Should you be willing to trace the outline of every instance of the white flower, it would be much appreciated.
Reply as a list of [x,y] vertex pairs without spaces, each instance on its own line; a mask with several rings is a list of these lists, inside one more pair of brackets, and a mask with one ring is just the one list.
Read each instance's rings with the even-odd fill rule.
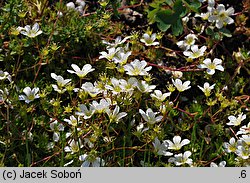
[[78,119],[80,118],[77,119],[73,114],[72,116],[71,114],[70,119],[64,119],[64,121],[68,123],[70,125],[74,126],[75,128],[78,124],[83,123]]
[[191,46],[194,45],[196,39],[198,39],[195,34],[188,34],[185,38],[185,40],[177,42],[176,44],[182,49],[186,50],[190,49]]
[[70,152],[72,154],[77,153],[80,149],[81,148],[84,146],[82,145],[80,139],[77,140],[79,141],[75,141],[74,139],[69,141],[69,146],[66,146],[64,149],[65,152]]
[[204,53],[207,47],[206,46],[202,46],[199,50],[198,45],[192,45],[191,47],[191,51],[184,51],[183,54],[189,58],[192,59],[198,58],[204,55]]
[[51,77],[57,81],[57,85],[60,87],[63,87],[67,85],[68,84],[70,84],[68,83],[72,80],[71,79],[67,79],[63,80],[65,79],[61,76],[59,75],[54,74],[56,73],[51,73]]
[[207,73],[210,75],[213,75],[214,74],[216,69],[222,71],[224,71],[224,69],[221,64],[222,62],[222,60],[220,59],[215,58],[213,61],[213,62],[210,61],[212,60],[208,58],[204,60],[202,65],[201,63],[198,67],[201,68],[205,68],[207,69]]
[[12,81],[11,76],[8,72],[5,71],[4,73],[1,69],[0,72],[0,80],[3,80],[8,79],[10,83]]
[[168,149],[176,150],[176,151],[181,149],[182,147],[183,146],[188,144],[191,142],[187,139],[185,139],[181,141],[181,137],[179,136],[174,136],[173,138],[173,142],[169,140],[166,140],[166,141],[168,144]]
[[167,151],[168,149],[168,145],[167,143],[163,141],[163,143],[161,143],[157,137],[156,137],[153,143],[153,144],[155,151],[158,155],[169,156],[173,155],[173,153]]
[[99,59],[105,58],[110,61],[114,58],[115,54],[120,50],[120,47],[116,48],[113,47],[111,48],[106,49],[108,50],[108,53],[104,51],[100,52],[101,56],[100,55]]
[[200,90],[201,88],[202,92],[206,95],[204,96],[210,96],[211,90],[214,89],[215,84],[214,84],[210,86],[211,85],[207,82],[205,82],[203,88],[200,86],[198,86]]
[[146,75],[148,75],[148,73],[146,73],[152,69],[152,67],[151,66],[147,67],[145,66],[147,66],[147,62],[144,60],[140,61],[137,59],[134,60],[134,61],[130,63],[125,65],[124,68],[125,71],[128,71],[125,73],[132,76],[143,75],[141,76]]
[[144,33],[142,37],[144,38],[140,39],[140,41],[144,43],[146,46],[159,45],[159,42],[154,42],[156,38],[156,33],[154,33],[150,36],[149,34],[145,33]]
[[149,108],[146,110],[146,114],[142,109],[139,109],[139,113],[141,114],[144,120],[150,124],[155,124],[153,123],[160,122],[162,120],[163,116],[157,116],[156,118],[156,114],[158,114],[157,112],[153,112],[151,108]]
[[223,146],[225,149],[225,150],[227,153],[234,152],[237,150],[237,142],[236,142],[234,137],[233,137],[231,138],[230,139],[228,144],[228,142],[224,142],[223,145]]
[[82,7],[85,7],[86,4],[85,1],[81,0],[76,0],[76,4],[77,4]]
[[250,145],[250,135],[241,135],[243,136],[239,139],[245,142],[243,143],[246,143],[249,147]]
[[136,127],[137,133],[137,134],[141,134],[149,129],[148,127],[146,128],[144,128],[144,124],[142,123],[141,123]]
[[105,86],[105,88],[111,90],[114,95],[118,94],[118,93],[122,92],[122,90],[120,86],[120,80],[119,80],[115,78],[111,78],[111,80],[112,86],[108,85]]
[[132,52],[131,51],[127,52],[120,51],[118,52],[117,53],[113,59],[114,63],[118,63],[122,65],[125,65],[123,64],[127,63],[128,58],[131,54]]
[[99,166],[103,167],[105,165],[105,161],[102,159],[98,157],[94,157],[93,155],[89,155],[86,154],[79,156],[79,160],[84,162],[83,163],[81,166],[82,167],[101,167]]
[[128,81],[124,80],[125,79],[120,79],[120,88],[121,88],[123,92],[133,92],[133,91],[136,86],[136,84],[138,81],[136,78],[132,77],[133,78],[129,78]]
[[144,81],[138,81],[134,83],[138,90],[143,93],[147,93],[152,92],[152,90],[156,88],[156,85],[150,85],[145,82],[147,81],[142,80]]
[[60,131],[64,131],[64,127],[63,124],[60,123],[59,125],[57,120],[53,121],[55,122],[50,123],[50,127],[53,132],[54,130],[53,137],[53,141],[58,142],[60,139],[60,133],[57,132]]
[[71,66],[74,70],[75,71],[71,70],[66,70],[70,73],[76,74],[79,78],[83,79],[81,78],[83,78],[90,72],[94,71],[95,69],[94,70],[90,64],[85,64],[82,68],[81,70],[76,64],[71,64]]
[[177,78],[178,79],[174,80],[172,78],[172,82],[179,92],[182,92],[190,88],[192,87],[188,85],[190,85],[190,81],[185,81],[183,84],[181,80]]
[[242,146],[238,146],[236,152],[235,153],[243,159],[245,160],[249,159],[250,155],[250,148],[248,147]]
[[87,83],[82,84],[81,88],[88,93],[91,97],[96,97],[100,92],[101,94],[101,90],[99,89],[91,83],[89,82],[85,82]]
[[57,16],[61,18],[62,16],[63,18],[63,13],[60,11],[58,11],[57,14]]
[[39,88],[36,87],[32,89],[29,87],[25,87],[23,90],[23,93],[24,91],[25,95],[19,95],[19,100],[25,100],[26,103],[29,103],[35,99],[39,98],[40,97],[39,94],[36,94],[39,92]]
[[59,123],[59,125],[57,120],[53,121],[55,122],[50,123],[50,126],[51,130],[56,131],[64,131],[64,127],[63,124]]
[[63,90],[62,88],[69,84],[70,84],[71,79],[64,79],[62,76],[58,75],[54,74],[56,73],[51,73],[51,77],[57,81],[57,85],[54,85],[53,83],[52,87],[55,88],[53,89],[59,93],[62,93],[66,91],[65,87]]
[[240,129],[236,134],[236,135],[243,134],[250,134],[250,121],[248,124],[241,127]]
[[234,20],[230,17],[229,16],[233,15],[234,11],[234,8],[231,7],[226,10],[225,11],[225,6],[223,4],[219,4],[215,10],[214,10],[212,15],[209,16],[208,21],[211,22],[215,22],[215,26],[219,29],[221,29],[223,27],[224,23],[225,25],[234,23]]
[[42,32],[43,31],[39,30],[39,25],[40,24],[36,23],[32,26],[32,29],[30,25],[26,25],[23,30],[22,29],[20,33],[31,38],[33,38],[41,34]]
[[[9,94],[9,92],[7,88],[4,88],[2,91],[0,88],[0,103],[4,101],[8,98]],[[8,100],[7,99],[7,101],[8,101]]]
[[226,161],[221,161],[218,166],[216,163],[212,162],[211,161],[210,167],[225,167],[226,165]]
[[226,124],[228,125],[239,126],[244,119],[246,119],[246,115],[244,113],[244,116],[242,112],[241,114],[239,114],[237,118],[234,116],[231,115],[227,118],[231,121]]
[[182,164],[187,164],[191,166],[193,162],[193,160],[189,158],[191,156],[191,152],[190,151],[186,151],[186,153],[185,151],[183,155],[182,153],[174,155],[174,157],[169,158],[168,162],[173,163],[177,166],[184,165]]
[[174,78],[181,78],[183,76],[183,72],[179,71],[171,71],[172,74]]
[[171,92],[165,93],[164,94],[159,90],[154,90],[154,93],[150,94],[150,96],[154,99],[158,100],[158,101],[162,102],[168,97],[171,95]]
[[67,9],[75,9],[75,4],[72,2],[70,2],[66,4]]
[[107,45],[109,46],[106,48],[117,47],[119,45],[124,43],[124,41],[125,43],[127,39],[131,38],[131,36],[128,36],[123,39],[119,36],[115,39],[115,42],[114,43],[110,43],[104,40],[102,42]]
[[80,104],[79,108],[80,106],[80,112],[76,112],[75,114],[79,116],[83,116],[84,119],[88,119],[92,117],[92,116],[95,112],[95,110],[93,106],[90,106],[89,111],[86,106],[87,105],[81,104]]
[[99,104],[97,101],[93,101],[91,105],[96,111],[98,113],[102,113],[106,111],[109,107],[111,105],[111,101],[108,97],[107,99],[101,99]]
[[108,114],[110,121],[110,122],[114,122],[118,123],[123,117],[127,116],[127,114],[128,113],[124,112],[119,113],[120,108],[117,104],[115,108],[112,112],[109,108],[106,110],[107,115]]

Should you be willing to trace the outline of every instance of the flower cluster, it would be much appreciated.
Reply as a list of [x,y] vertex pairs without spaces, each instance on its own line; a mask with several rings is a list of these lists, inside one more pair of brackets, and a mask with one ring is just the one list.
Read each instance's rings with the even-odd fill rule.
[[[229,142],[224,142],[223,146],[225,150],[226,153],[234,153],[239,157],[235,158],[238,163],[242,163],[243,161],[243,166],[248,166],[250,165],[249,162],[243,160],[248,160],[250,156],[250,122],[246,125],[241,126],[239,130],[239,131],[235,134],[240,136],[236,139],[234,137],[230,138]],[[231,115],[228,117],[229,123],[228,121],[227,125],[234,126],[240,126],[244,119],[245,120],[246,119],[246,115],[242,113],[241,112],[238,116],[238,117]]]
[[[157,155],[170,156],[174,155],[173,154],[173,153],[166,150],[178,151],[185,145],[189,144],[191,142],[187,139],[181,140],[181,137],[179,136],[174,136],[173,139],[173,141],[169,140],[164,140],[163,143],[160,142],[158,138],[155,138],[153,143],[154,149]],[[187,151],[183,153],[185,154],[179,153],[181,154],[175,154],[174,157],[170,157],[168,161],[169,163],[173,163],[177,166],[187,164],[191,166],[193,162],[191,158],[188,157],[190,157],[192,153],[189,151]]]

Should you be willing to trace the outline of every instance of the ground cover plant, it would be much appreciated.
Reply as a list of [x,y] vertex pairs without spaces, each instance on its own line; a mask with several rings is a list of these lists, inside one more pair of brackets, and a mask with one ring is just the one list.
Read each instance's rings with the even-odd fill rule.
[[250,80],[249,19],[250,5],[248,0],[153,0],[149,1],[137,0],[130,1],[108,0],[97,1],[35,0],[9,0],[0,2],[0,154],[0,166],[42,166],[129,167],[136,166],[143,167],[176,166],[199,167],[250,166],[250,112]]

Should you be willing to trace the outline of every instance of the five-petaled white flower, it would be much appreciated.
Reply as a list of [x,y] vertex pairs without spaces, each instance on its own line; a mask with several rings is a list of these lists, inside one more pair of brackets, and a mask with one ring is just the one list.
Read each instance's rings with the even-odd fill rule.
[[122,80],[119,80],[113,77],[114,78],[111,78],[112,87],[111,85],[106,85],[105,88],[111,90],[114,95],[118,94],[118,93],[122,92],[122,90],[120,82]]
[[191,156],[191,152],[190,151],[186,151],[186,153],[185,151],[183,155],[182,153],[174,155],[174,157],[169,158],[168,162],[173,163],[177,166],[184,165],[182,164],[187,164],[191,166],[193,162],[194,161],[190,158],[189,157]]
[[223,144],[223,148],[224,146],[225,150],[227,153],[234,152],[237,150],[237,144],[238,144],[233,136],[232,138],[230,138],[229,142],[224,142]]
[[191,46],[194,45],[196,39],[198,39],[196,35],[194,34],[188,34],[185,38],[185,40],[180,41],[176,43],[178,46],[179,47],[182,49],[186,50],[190,49]]
[[125,65],[123,64],[127,63],[128,58],[131,54],[133,52],[129,51],[127,52],[121,51],[117,52],[117,53],[113,59],[114,63],[118,63],[122,65]]
[[80,103],[79,109],[80,107],[80,111],[75,113],[75,114],[79,116],[83,116],[84,119],[88,119],[92,117],[92,116],[95,112],[95,110],[93,106],[90,106],[89,110],[86,106],[87,105],[81,104]]
[[39,98],[40,97],[38,93],[39,92],[39,88],[36,87],[32,89],[29,87],[25,87],[23,90],[23,93],[24,91],[25,95],[19,95],[19,100],[25,100],[26,103],[29,103],[35,99]]
[[214,84],[210,86],[211,85],[207,82],[205,82],[203,88],[200,86],[197,87],[202,90],[206,97],[207,95],[207,97],[210,96],[211,90],[214,89],[215,84]]
[[200,57],[203,56],[205,51],[207,47],[206,46],[202,46],[199,50],[198,45],[192,45],[191,47],[191,51],[184,51],[183,54],[189,58],[191,59],[195,59]]
[[99,103],[97,101],[93,101],[91,105],[96,111],[98,113],[102,113],[104,112],[108,109],[111,104],[111,100],[108,98],[104,99],[101,99]]
[[168,149],[176,150],[176,151],[181,149],[182,147],[183,146],[188,144],[191,142],[187,139],[185,139],[181,141],[181,137],[179,136],[174,136],[173,138],[173,142],[169,140],[166,140],[166,141],[168,144]]
[[115,108],[112,112],[109,108],[106,110],[107,115],[108,114],[110,122],[114,122],[118,123],[123,117],[127,116],[127,114],[128,113],[124,112],[119,113],[120,108],[117,104]]
[[85,154],[80,156],[79,155],[79,160],[84,162],[83,163],[81,166],[82,167],[103,167],[105,165],[105,161],[99,157],[94,157],[94,156],[90,154],[90,155]]
[[224,5],[223,4],[219,4],[215,10],[213,11],[212,15],[209,16],[208,21],[211,22],[215,22],[215,26],[219,29],[221,29],[224,25],[225,23],[225,25],[234,23],[234,20],[230,17],[228,16],[231,16],[234,12],[234,8],[231,7],[226,10]]
[[143,38],[139,40],[142,42],[147,46],[151,46],[154,45],[152,46],[159,45],[159,42],[155,42],[156,37],[156,33],[154,33],[150,36],[149,34],[145,33],[144,33],[142,37]]
[[226,165],[226,161],[221,161],[218,166],[216,163],[212,162],[211,161],[210,167],[225,167]]
[[137,88],[140,92],[145,93],[152,92],[152,90],[156,88],[156,85],[150,85],[143,80],[141,81],[136,80],[138,81],[134,83]]
[[202,65],[201,63],[198,67],[201,68],[205,68],[207,69],[207,73],[210,75],[213,75],[214,74],[216,69],[222,71],[224,71],[224,69],[222,65],[221,66],[222,60],[220,59],[215,58],[213,61],[213,63],[210,58],[208,58],[204,60]]
[[147,62],[144,60],[140,61],[137,59],[134,60],[134,61],[130,63],[125,65],[124,68],[124,69],[126,72],[126,74],[133,76],[142,75],[140,76],[147,75],[148,75],[148,73],[146,73],[152,69],[152,67],[151,66],[147,67],[145,66],[147,66]]
[[139,112],[142,116],[144,120],[150,124],[153,124],[162,120],[163,116],[157,116],[156,118],[156,114],[158,114],[157,112],[153,112],[151,108],[149,108],[146,110],[146,114],[142,109],[139,109]]
[[172,78],[172,81],[174,85],[180,93],[181,92],[182,92],[192,87],[188,85],[190,85],[190,81],[185,81],[183,84],[181,80],[177,78],[178,79],[174,80]]
[[71,66],[74,70],[75,71],[71,70],[66,70],[70,73],[75,74],[80,78],[82,79],[83,78],[90,72],[94,71],[96,69],[92,68],[93,67],[89,64],[85,64],[82,68],[81,70],[76,64],[71,64]]
[[51,73],[51,77],[57,81],[57,85],[52,84],[52,86],[56,92],[57,91],[59,93],[63,93],[67,90],[64,88],[62,87],[64,87],[69,84],[70,84],[71,79],[64,79],[62,76],[58,75],[54,74],[56,73]]
[[158,100],[158,101],[162,102],[168,97],[171,95],[171,92],[165,93],[164,94],[159,90],[154,90],[154,93],[150,94],[150,96],[154,99]]
[[168,149],[168,145],[164,140],[162,144],[157,137],[156,137],[153,143],[154,149],[155,151],[158,155],[169,156],[173,155],[173,153],[167,151]]
[[96,97],[100,92],[101,94],[101,90],[100,89],[96,87],[96,83],[95,81],[94,86],[91,82],[87,82],[83,84],[82,84],[81,88],[86,92],[92,97]]
[[243,116],[243,113],[240,113],[237,118],[235,116],[231,115],[227,118],[231,121],[226,124],[228,125],[239,126],[244,119],[246,119],[246,115],[244,114]]
[[68,142],[69,144],[69,146],[67,146],[64,148],[65,152],[70,152],[72,154],[77,153],[80,149],[80,148],[84,147],[83,146],[80,139],[77,140],[79,141],[75,141],[74,139],[72,139]]
[[[30,25],[26,25],[20,32],[22,34],[31,38],[33,38],[41,34],[42,32],[42,30],[39,30],[39,25],[40,24],[36,23],[32,26],[32,29]],[[19,30],[21,28],[20,26]]]
[[250,155],[250,149],[248,144],[248,146],[246,145],[239,145],[237,148],[237,149],[235,153],[237,155],[243,159],[245,160],[249,159]]
[[64,119],[64,121],[68,123],[70,125],[74,126],[75,128],[78,124],[83,123],[78,119],[80,118],[77,119],[73,114],[72,116],[71,114],[70,119]]
[[115,54],[121,49],[120,47],[116,48],[112,47],[107,49],[108,51],[108,53],[104,51],[100,52],[101,56],[99,56],[99,59],[105,58],[110,61],[114,58]]

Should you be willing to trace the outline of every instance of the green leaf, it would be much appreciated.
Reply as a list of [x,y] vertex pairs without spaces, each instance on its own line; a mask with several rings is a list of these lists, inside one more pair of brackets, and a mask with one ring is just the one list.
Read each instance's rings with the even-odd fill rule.
[[227,37],[232,37],[232,35],[230,31],[231,30],[225,29],[227,28],[223,28],[219,30],[221,31],[219,32],[223,33],[221,34]]
[[172,25],[172,31],[175,36],[177,36],[183,33],[183,29],[182,20],[181,19],[177,19],[177,22],[176,20],[175,24]]
[[171,26],[171,24],[166,24],[163,22],[158,22],[157,26],[160,30],[164,32],[168,30]]
[[182,1],[185,5],[187,8],[196,13],[199,13],[199,8],[200,8],[202,4],[198,1],[196,1],[190,2],[186,0],[182,0]]
[[158,1],[154,1],[148,5],[150,6],[150,7],[158,9],[159,8],[160,8],[165,1],[166,0],[156,0]]
[[214,35],[214,33],[213,28],[209,27],[205,30],[205,31],[207,35]]
[[166,10],[162,10],[157,13],[155,18],[157,22],[162,22],[166,24],[173,24],[176,20],[177,19],[175,15],[174,17],[173,11],[172,11],[168,9]]
[[174,3],[173,0],[165,0],[166,3],[171,7],[173,7]]
[[150,24],[155,23],[156,19],[156,14],[159,10],[160,9],[155,9],[151,11],[148,11],[148,13],[147,17]]
[[175,13],[175,15],[181,17],[185,16],[186,12],[186,8],[187,7],[183,6],[182,0],[176,0],[175,5],[174,3],[173,9]]

